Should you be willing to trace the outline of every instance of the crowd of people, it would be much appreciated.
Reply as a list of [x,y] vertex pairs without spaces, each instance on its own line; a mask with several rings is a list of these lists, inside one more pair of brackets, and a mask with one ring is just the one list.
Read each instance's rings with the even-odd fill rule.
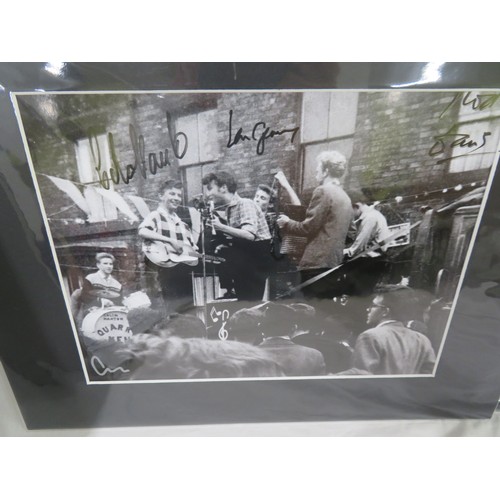
[[[361,193],[349,196],[340,185],[346,166],[346,158],[338,151],[326,151],[318,156],[316,174],[317,183],[302,221],[283,214],[270,215],[269,207],[276,191],[270,186],[259,184],[253,199],[241,197],[237,191],[237,181],[230,173],[222,171],[207,174],[202,181],[205,197],[201,231],[206,231],[202,249],[192,223],[178,213],[183,206],[183,184],[172,179],[161,185],[158,206],[140,224],[138,234],[150,253],[159,252],[154,265],[163,302],[163,310],[153,325],[138,331],[124,344],[111,349],[130,379],[213,378],[300,376],[428,374],[433,370],[437,345],[431,343],[422,303],[414,291],[402,285],[377,289],[387,267],[386,252],[391,236],[385,217]],[[228,338],[223,340],[208,338],[204,322],[188,313],[193,311],[193,269],[202,265],[207,247],[218,259],[217,272],[224,297],[256,305],[237,309],[227,324]],[[103,306],[118,303],[122,295],[121,286],[112,276],[114,256],[100,252],[97,256],[98,271],[87,276],[78,300],[88,309],[99,302]],[[264,290],[283,259],[298,277],[298,285],[267,301]],[[286,260],[286,251],[279,249],[277,258],[274,238],[288,235],[302,238],[305,246],[297,263]],[[291,205],[300,205],[300,200],[283,173],[275,175],[275,183],[282,187]]]
[[187,314],[174,314],[167,317],[158,315],[142,330],[135,329],[134,335],[125,342],[96,342],[86,345],[90,355],[94,355],[111,367],[119,366],[123,369],[111,375],[110,379],[147,380],[224,378],[355,376],[422,374],[433,373],[435,354],[429,335],[411,328],[411,323],[417,321],[421,323],[420,331],[431,325],[430,309],[410,287],[394,286],[379,289],[364,312],[365,329],[359,332],[353,331],[352,326],[342,310],[347,306],[346,302],[333,302],[330,314],[326,316],[309,304],[292,302],[264,302],[252,307],[239,309],[230,318],[227,325],[228,339],[208,338],[204,322],[196,316]]

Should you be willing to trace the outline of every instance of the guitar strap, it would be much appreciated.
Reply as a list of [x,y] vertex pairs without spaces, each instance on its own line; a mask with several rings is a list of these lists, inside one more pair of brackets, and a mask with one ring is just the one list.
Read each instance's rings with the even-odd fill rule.
[[193,237],[193,243],[198,244],[202,226],[201,213],[193,207],[188,208],[191,220],[192,226],[191,230]]
[[155,211],[154,213],[153,211],[153,215],[156,227],[156,232],[161,235],[162,233],[162,229],[161,216],[159,212],[157,211]]

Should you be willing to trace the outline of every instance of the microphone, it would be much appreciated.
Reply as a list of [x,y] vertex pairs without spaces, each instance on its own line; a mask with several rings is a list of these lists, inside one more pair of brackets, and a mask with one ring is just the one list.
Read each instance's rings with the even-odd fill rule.
[[205,202],[203,194],[200,194],[193,197],[191,202],[195,209],[202,210],[206,208],[206,202]]

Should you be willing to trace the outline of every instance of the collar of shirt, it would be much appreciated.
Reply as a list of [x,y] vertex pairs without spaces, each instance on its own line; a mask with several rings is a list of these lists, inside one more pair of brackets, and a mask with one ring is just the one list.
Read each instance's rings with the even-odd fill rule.
[[235,192],[233,198],[230,203],[227,204],[227,208],[230,208],[237,205],[237,204],[241,199],[241,198],[237,192]]
[[290,342],[291,342],[291,340],[290,336],[272,336],[270,337],[266,337],[263,342],[264,343],[272,343],[279,342],[283,340]]
[[340,186],[340,180],[336,178],[327,178],[323,181],[322,185],[326,185],[331,184],[335,185]]
[[171,219],[174,223],[178,223],[180,220],[180,219],[176,212],[170,212],[163,207],[161,206],[159,206],[157,210],[158,212],[162,214],[166,217]]
[[387,324],[394,323],[398,323],[398,321],[396,320],[388,320],[384,321],[378,324],[377,327],[379,327]]
[[111,275],[107,275],[101,270],[99,270],[98,273],[99,277],[106,281],[109,281],[111,279]]

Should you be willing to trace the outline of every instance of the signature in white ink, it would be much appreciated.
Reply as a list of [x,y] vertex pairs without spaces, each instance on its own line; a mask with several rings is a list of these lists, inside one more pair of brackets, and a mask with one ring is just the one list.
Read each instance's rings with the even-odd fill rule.
[[109,373],[112,374],[116,372],[128,373],[131,371],[119,366],[113,369],[106,367],[102,361],[95,355],[91,357],[90,363],[96,374],[100,376],[104,376]]

